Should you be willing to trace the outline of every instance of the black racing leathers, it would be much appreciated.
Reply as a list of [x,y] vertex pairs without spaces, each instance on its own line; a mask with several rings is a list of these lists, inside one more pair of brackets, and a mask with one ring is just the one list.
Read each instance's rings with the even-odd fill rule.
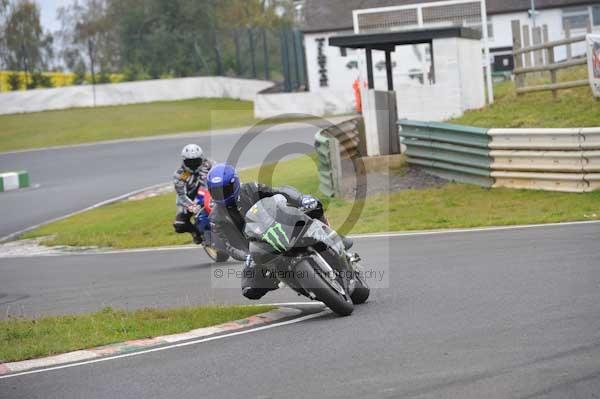
[[[245,225],[244,216],[249,209],[257,202],[261,199],[279,194],[285,196],[290,206],[301,207],[303,194],[291,187],[286,186],[277,188],[273,188],[263,184],[257,183],[247,183],[242,185],[235,205],[230,207],[218,205],[214,207],[210,216],[212,230],[222,241],[226,252],[235,259],[243,261],[248,253],[248,248],[249,244],[243,233]],[[323,210],[321,205],[311,213],[311,217],[319,219],[323,217]]]
[[[284,195],[291,206],[301,207],[303,194],[290,187],[273,188],[259,183],[248,183],[242,185],[235,205],[229,207],[217,205],[213,208],[210,218],[212,231],[220,238],[226,252],[235,259],[243,261],[248,253],[249,243],[243,233],[245,225],[244,215],[253,205],[261,199],[279,194]],[[241,283],[242,293],[247,299],[258,300],[269,291],[277,289],[279,281],[272,277],[267,277],[254,267],[246,264],[243,271]],[[323,209],[319,201],[319,206],[308,214],[311,218],[323,219]]]

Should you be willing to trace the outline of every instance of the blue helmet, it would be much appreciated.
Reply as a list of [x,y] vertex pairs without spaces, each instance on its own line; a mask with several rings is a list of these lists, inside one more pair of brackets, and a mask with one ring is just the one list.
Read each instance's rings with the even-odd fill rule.
[[222,163],[212,167],[208,175],[207,182],[207,186],[213,200],[217,204],[229,206],[234,205],[240,190],[240,181],[234,166]]

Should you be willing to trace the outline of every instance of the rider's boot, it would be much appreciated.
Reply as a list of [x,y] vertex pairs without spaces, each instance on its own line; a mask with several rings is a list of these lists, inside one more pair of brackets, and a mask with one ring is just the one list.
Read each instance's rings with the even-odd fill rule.
[[193,240],[194,243],[200,245],[198,244],[202,244],[203,240],[203,237],[199,232],[195,231],[193,232],[191,232],[191,233]]

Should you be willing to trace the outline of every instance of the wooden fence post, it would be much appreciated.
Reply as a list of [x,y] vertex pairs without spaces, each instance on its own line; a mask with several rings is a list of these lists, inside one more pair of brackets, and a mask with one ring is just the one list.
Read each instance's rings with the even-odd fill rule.
[[[534,46],[542,44],[542,28],[538,26],[533,29],[533,44]],[[534,65],[536,66],[540,66],[544,64],[543,54],[543,50],[536,50],[534,53]]]
[[[530,30],[528,25],[523,25],[522,29],[523,31],[523,36],[522,47],[526,48],[531,46],[530,34]],[[531,58],[531,53],[528,52],[523,54],[524,60],[524,66],[529,67],[532,65]]]
[[[548,47],[546,57],[548,66],[555,63],[554,47]],[[548,26],[544,24],[543,31],[543,37],[544,43],[549,43],[549,35]],[[551,82],[553,85],[557,83],[557,70],[550,70]],[[552,90],[552,94],[555,99],[557,98],[557,90]]]
[[[566,40],[571,38],[571,31],[570,24],[569,20],[564,20],[564,24],[565,36]],[[570,61],[572,58],[572,47],[570,42],[566,47],[567,53],[567,61]]]
[[[523,68],[523,59],[521,54],[515,54],[515,50],[516,51],[522,48],[521,37],[521,28],[519,20],[513,20],[511,23],[513,42],[513,50],[514,66],[515,70]],[[522,88],[524,85],[523,75],[519,74],[515,74],[515,82],[517,89]]]

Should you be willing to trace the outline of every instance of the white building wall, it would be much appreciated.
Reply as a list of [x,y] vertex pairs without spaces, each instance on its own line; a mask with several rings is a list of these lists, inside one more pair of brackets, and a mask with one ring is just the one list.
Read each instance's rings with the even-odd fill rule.
[[[336,47],[329,47],[327,42],[330,37],[341,34],[351,34],[352,31],[308,33],[304,36],[305,43],[309,85],[311,92],[328,91],[340,97],[353,99],[352,82],[359,76],[366,82],[366,76],[361,76],[365,63],[364,51],[347,50],[347,57],[342,57],[340,49]],[[393,70],[395,83],[401,84],[410,80],[409,74],[411,70],[428,68],[426,49],[425,45],[419,46],[409,46],[397,47],[392,56],[392,61],[396,64]],[[516,19],[520,21],[522,26],[527,25],[531,28],[533,24],[527,12],[514,13],[488,16],[493,28],[493,34],[489,43],[491,49],[512,46],[512,40],[511,21]],[[561,8],[556,9],[538,10],[536,21],[537,26],[548,25],[550,41],[565,38],[562,20],[563,12]],[[322,87],[319,82],[318,49],[317,39],[324,39],[323,52],[326,57],[328,87]],[[378,69],[374,67],[374,73],[375,89],[386,89],[385,68]],[[555,48],[555,60],[562,60],[566,58],[566,46]],[[373,62],[375,67],[384,61],[384,52],[373,51]],[[585,51],[585,44],[581,43],[572,46],[573,56],[583,55]],[[574,30],[570,33],[573,36],[585,34],[585,30]],[[357,63],[361,66],[360,70],[348,67],[352,62]],[[421,60],[414,54],[417,50],[421,55]],[[600,27],[595,27],[595,31],[600,31]]]
[[[364,50],[347,50],[347,55],[343,57],[339,48],[328,46],[328,39],[333,36],[351,34],[351,30],[338,32],[306,33],[304,39],[306,52],[307,72],[310,91],[313,95],[303,96],[300,102],[313,101],[318,103],[310,105],[312,110],[319,109],[326,113],[338,113],[351,112],[354,108],[354,91],[351,84],[358,78],[366,86],[366,63]],[[483,106],[479,97],[464,96],[459,99],[456,87],[449,85],[438,90],[427,85],[427,72],[430,66],[427,45],[397,47],[392,55],[394,84],[398,94],[398,106],[399,116],[414,117],[418,114],[411,111],[410,115],[405,112],[417,103],[428,110],[430,116],[420,115],[425,119],[439,120],[447,115],[456,116],[458,109],[466,110]],[[523,25],[533,26],[527,12],[514,13],[488,16],[494,31],[489,43],[491,49],[512,46],[511,22],[516,19]],[[562,9],[538,10],[536,21],[537,26],[548,25],[549,40],[558,40],[564,38]],[[384,52],[373,51],[374,79],[375,90],[387,90],[387,85],[384,64]],[[293,96],[289,97],[291,103],[285,102],[282,95],[277,102],[272,99],[261,103],[272,108],[270,110],[262,109],[267,114],[277,113],[277,105],[281,104],[281,110],[294,109]],[[318,42],[323,39],[322,53],[325,57],[325,67],[327,79],[327,86],[321,85]],[[472,80],[466,79],[461,82],[462,89],[470,93],[478,92],[472,85],[479,85],[479,79]],[[462,73],[473,76],[481,72],[480,65],[472,62]],[[571,46],[573,56],[584,55],[586,46],[582,43]],[[557,62],[567,57],[566,46],[554,48]],[[583,35],[585,30],[573,30],[571,36]],[[415,78],[420,74],[425,83],[423,84]],[[458,108],[451,104],[455,101],[460,101]],[[472,60],[478,59],[477,54],[472,53]],[[445,93],[442,98],[439,93]],[[595,30],[600,31],[599,25]],[[465,51],[472,51],[461,47]]]
[[[533,22],[527,12],[494,15],[490,17],[493,27],[493,37],[490,41],[490,48],[512,47],[512,33],[511,22],[514,20],[520,20],[521,26],[527,25],[531,31],[533,27]],[[538,10],[536,21],[537,26],[548,25],[549,40],[554,41],[566,38],[563,28],[563,9],[549,9],[547,10]],[[585,54],[585,43],[572,44],[572,56],[580,56]],[[567,55],[566,46],[555,47],[555,59],[558,61],[566,59]],[[571,29],[571,37],[582,35],[586,34],[586,29]],[[600,27],[596,26],[593,31],[600,31]],[[533,40],[530,32],[530,40]]]
[[485,105],[484,86],[484,78],[480,64],[467,61],[480,58],[481,46],[478,42],[466,39],[449,38],[434,40],[434,50],[436,83],[432,85],[427,84],[421,85],[414,81],[402,82],[396,86],[398,118],[435,121],[441,121],[462,115],[465,110],[480,108]]
[[[351,34],[350,31],[309,34],[304,36],[308,74],[309,87],[311,92],[332,91],[341,95],[349,95],[353,100],[354,92],[351,84],[358,78],[366,83],[366,61],[364,50],[355,50],[347,49],[345,58],[338,47],[329,47],[328,40],[332,36]],[[423,63],[428,68],[428,57],[425,44],[417,46],[406,46],[396,47],[396,51],[392,55],[392,62],[396,64],[393,69],[394,81],[398,82],[409,80],[410,71],[416,69],[423,69]],[[385,54],[381,51],[373,51],[374,79],[375,89],[387,89],[387,82],[385,68]],[[318,53],[318,43],[319,39],[324,39],[323,53],[326,57],[326,65],[328,86],[322,86],[320,80]],[[416,51],[420,54],[421,60],[415,55]]]
[[[316,94],[311,99],[315,101],[325,101],[326,103],[313,106],[312,109],[325,109],[332,113],[338,113],[353,112],[355,103],[353,83],[358,78],[364,88],[367,82],[366,69],[366,58],[364,50],[357,50],[347,49],[344,57],[339,47],[329,47],[328,39],[336,35],[351,34],[351,30],[342,32],[314,33],[307,33],[304,37],[307,65],[307,74],[310,92]],[[392,55],[394,84],[411,83],[410,75],[415,75],[415,70],[428,70],[430,62],[426,45],[397,47]],[[387,90],[387,81],[385,67],[385,53],[380,51],[373,51],[374,79],[375,88],[381,90]],[[321,51],[325,58],[324,63],[327,85],[322,85],[321,67],[319,63],[319,40],[323,40]],[[278,111],[274,108],[269,111],[263,108],[259,113],[272,115]],[[277,103],[271,100],[261,102],[275,107]],[[280,106],[281,110],[290,109],[291,105]],[[284,97],[278,97],[282,101]],[[308,97],[304,96],[301,101]]]
[[[479,44],[470,40],[444,39],[438,40],[434,52],[436,60],[436,83],[431,85],[428,78],[431,62],[428,45],[408,46],[398,46],[392,54],[394,87],[397,93],[398,116],[402,118],[441,120],[460,115],[467,109],[479,108],[484,105],[483,73],[480,64],[467,62],[459,67],[457,58],[470,59],[481,58],[481,48]],[[333,36],[350,32],[332,32],[328,33],[305,34],[305,43],[308,79],[310,94],[291,93],[287,94],[261,94],[257,96],[254,114],[258,117],[269,117],[292,112],[311,113],[315,115],[339,114],[353,111],[355,100],[353,84],[357,78],[362,84],[362,91],[366,86],[366,58],[364,50],[347,50],[345,57],[338,47],[330,47],[327,40]],[[387,90],[384,52],[373,50],[374,84],[376,90]],[[319,55],[319,40],[323,43]],[[461,74],[469,78],[460,79]]]
[[169,101],[199,98],[230,98],[253,101],[257,93],[273,85],[273,82],[266,81],[220,77],[191,77],[189,78],[166,79],[96,85],[94,94],[94,87],[90,85],[72,86],[0,93],[0,114],[24,113],[80,107],[104,106],[152,102],[157,101]]
[[[467,110],[481,108],[485,106],[485,84],[481,67],[475,62],[464,62],[459,64],[461,103],[461,112]],[[475,60],[481,57],[481,46],[478,46],[475,41],[467,40],[458,40],[458,59],[469,60]]]

